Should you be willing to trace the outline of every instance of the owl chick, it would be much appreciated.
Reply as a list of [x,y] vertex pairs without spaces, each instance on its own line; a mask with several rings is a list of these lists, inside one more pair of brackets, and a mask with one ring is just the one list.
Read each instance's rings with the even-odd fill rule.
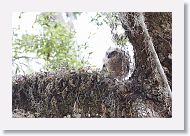
[[104,66],[103,64],[103,69],[107,71],[109,76],[118,80],[121,81],[125,80],[128,75],[129,71],[129,57],[126,51],[122,49],[117,47],[117,48],[110,47],[107,51],[104,59],[103,60]]

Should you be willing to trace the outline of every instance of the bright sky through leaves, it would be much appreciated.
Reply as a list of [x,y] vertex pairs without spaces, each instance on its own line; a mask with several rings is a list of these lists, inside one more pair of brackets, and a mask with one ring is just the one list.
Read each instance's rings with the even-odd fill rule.
[[[76,33],[75,36],[76,44],[78,45],[82,45],[87,42],[88,48],[84,50],[82,55],[87,59],[87,57],[90,64],[90,65],[101,69],[103,65],[103,59],[105,55],[105,54],[109,47],[116,47],[115,43],[113,43],[112,38],[110,27],[107,24],[103,23],[101,27],[98,27],[96,23],[92,22],[91,21],[92,18],[96,16],[96,12],[84,12],[78,16],[77,19],[70,20],[71,21],[73,26]],[[19,18],[20,14],[18,11],[17,13],[13,13],[12,20],[12,28],[20,28],[17,38],[23,34],[37,34],[41,32],[42,30],[38,25],[34,23],[36,19],[36,15],[40,14],[40,12],[26,12]],[[40,59],[36,59],[38,60],[31,61],[30,64],[31,69],[37,72],[41,69],[43,68],[44,60]],[[124,33],[123,27],[119,26],[118,27],[118,33]],[[65,16],[64,12],[62,15],[63,19],[66,23],[69,19]],[[133,46],[129,46],[129,51],[130,49],[131,56],[133,56],[132,47]],[[28,73],[27,69],[29,68],[23,66],[23,70],[27,73]],[[90,58],[88,58],[90,52]],[[13,69],[15,69],[14,66]]]
[[[91,12],[93,13],[83,13],[77,18],[78,19],[73,21],[74,27],[76,34],[76,41],[78,45],[83,44],[87,41],[89,46],[87,49],[84,53],[83,55],[88,56],[88,54],[86,53],[92,52],[92,53],[89,59],[90,64],[97,67],[97,68],[101,68],[103,64],[102,65],[102,60],[105,55],[106,50],[111,46],[115,46],[111,39],[111,37],[110,28],[106,25],[103,26],[98,29],[97,25],[94,23],[90,22],[91,18],[91,17],[95,16],[96,13]],[[32,34],[30,33],[34,33],[37,34],[40,30],[40,29],[37,25],[33,26],[37,14],[40,14],[37,12],[31,12],[27,13],[23,13],[21,18],[19,18],[20,13],[15,13],[13,14],[12,23],[12,27],[17,29],[19,25],[20,28],[20,34],[27,33]],[[40,63],[31,62],[31,65],[35,71],[39,71],[42,67],[43,66],[39,64],[44,62],[41,60],[36,60]]]

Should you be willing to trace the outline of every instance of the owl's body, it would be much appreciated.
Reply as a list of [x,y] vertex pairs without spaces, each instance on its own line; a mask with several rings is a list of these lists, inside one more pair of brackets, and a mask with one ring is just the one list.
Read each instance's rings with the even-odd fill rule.
[[122,48],[112,48],[110,47],[106,53],[106,55],[103,61],[104,61],[104,67],[108,73],[108,74],[110,77],[118,79],[120,81],[125,80],[128,75],[129,71],[129,57],[126,51],[121,49]]

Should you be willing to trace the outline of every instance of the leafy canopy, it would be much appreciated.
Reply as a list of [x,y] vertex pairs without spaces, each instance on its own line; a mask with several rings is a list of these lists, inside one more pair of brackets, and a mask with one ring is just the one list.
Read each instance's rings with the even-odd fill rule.
[[[48,70],[55,70],[55,69],[60,67],[60,65],[65,64],[70,67],[79,68],[86,64],[88,62],[81,59],[80,55],[80,51],[82,47],[78,46],[76,46],[76,44],[74,40],[74,36],[75,32],[73,31],[71,27],[62,20],[58,19],[58,14],[53,12],[44,12],[37,16],[34,24],[37,24],[40,28],[40,29],[39,33],[35,34],[31,34],[25,33],[20,38],[15,30],[13,33],[13,62],[17,67],[16,71],[22,69],[20,63],[19,65],[17,60],[22,59],[28,60],[26,61],[29,63],[24,65],[28,65],[32,59],[43,59],[45,63],[44,68]],[[36,57],[31,57],[30,53],[31,54],[35,54]]]

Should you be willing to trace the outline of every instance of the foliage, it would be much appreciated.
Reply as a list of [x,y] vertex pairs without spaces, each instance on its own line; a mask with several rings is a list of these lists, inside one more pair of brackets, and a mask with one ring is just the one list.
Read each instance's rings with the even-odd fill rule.
[[112,39],[114,43],[115,41],[115,44],[120,46],[121,45],[127,45],[125,44],[129,41],[128,40],[125,35],[123,30],[123,32],[119,32],[123,29],[122,27],[121,21],[120,20],[118,16],[120,14],[117,12],[97,12],[95,17],[93,17],[91,18],[91,22],[93,22],[99,27],[103,26],[104,25],[108,25],[110,27],[112,36],[113,36]]
[[75,18],[76,20],[78,15],[81,15],[82,12],[67,12],[65,13],[67,17],[69,17],[73,16],[74,20]]
[[[37,59],[41,59],[45,61],[45,65],[44,68],[48,70],[55,70],[55,69],[60,67],[62,64],[66,65],[70,67],[79,68],[86,64],[87,62],[82,59],[78,59],[80,52],[80,51],[82,47],[78,46],[75,45],[74,36],[75,33],[70,26],[65,23],[62,20],[58,19],[58,14],[53,12],[44,12],[37,16],[35,21],[34,24],[38,25],[40,29],[39,33],[35,34],[32,34],[26,33],[19,37],[18,35],[19,31],[18,29],[14,31],[13,32],[13,64],[17,67],[16,71],[22,69],[21,64],[17,62],[19,61],[17,60],[24,59],[29,63],[28,64],[24,64],[29,67],[29,65],[28,65],[31,60]],[[19,18],[21,18],[20,15]],[[36,56],[34,57],[31,56]]]

